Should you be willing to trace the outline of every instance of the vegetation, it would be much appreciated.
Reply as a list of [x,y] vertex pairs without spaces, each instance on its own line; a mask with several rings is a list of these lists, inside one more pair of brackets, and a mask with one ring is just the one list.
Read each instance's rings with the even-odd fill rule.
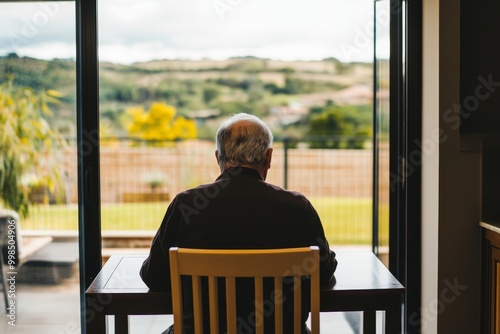
[[135,107],[127,110],[132,117],[132,122],[128,128],[129,136],[139,138],[150,142],[160,143],[166,141],[171,141],[185,139],[196,138],[196,123],[192,120],[188,120],[181,116],[176,116],[176,111],[174,107],[162,103],[156,102],[151,105],[149,112],[144,111],[143,107]]
[[18,212],[23,216],[27,215],[29,202],[36,199],[35,193],[40,190],[55,191],[56,185],[60,180],[59,169],[53,159],[43,159],[50,153],[60,149],[64,146],[65,142],[58,132],[52,129],[48,121],[51,115],[49,103],[57,103],[60,93],[50,90],[44,93],[37,93],[28,88],[20,88],[13,85],[11,80],[0,85],[0,131],[0,151],[2,155],[0,161],[0,201],[6,206]]
[[355,149],[359,149],[364,148],[365,141],[369,139],[372,133],[371,120],[372,110],[366,106],[359,107],[353,106],[345,106],[341,107],[337,105],[329,104],[324,107],[315,109],[310,117],[309,136],[323,138],[323,140],[314,140],[310,142],[310,148]]
[[[275,136],[317,135],[319,123],[327,121],[327,116],[319,117],[321,113],[331,113],[330,102],[341,110],[343,120],[355,120],[357,126],[349,125],[364,134],[366,128],[371,126],[371,118],[366,116],[365,110],[371,110],[371,101],[348,103],[332,98],[331,93],[338,92],[355,84],[372,85],[372,65],[368,63],[342,63],[333,58],[320,61],[280,61],[250,57],[235,57],[223,61],[203,60],[195,61],[173,60],[161,60],[138,63],[127,66],[102,62],[99,69],[101,122],[106,128],[106,136],[127,136],[130,116],[128,109],[138,105],[148,108],[157,102],[173,107],[179,117],[198,121],[197,136],[213,138],[217,123],[209,121],[236,112],[248,112],[264,118],[279,118],[279,123],[272,122]],[[29,87],[35,92],[43,92],[53,88],[63,94],[58,105],[53,107],[54,115],[53,127],[68,136],[75,137],[75,64],[73,60],[54,59],[50,61],[40,60],[10,54],[0,58],[0,83],[6,81],[9,76],[14,75],[14,85],[18,87]],[[330,125],[323,124],[324,132],[328,132]],[[343,147],[354,147],[350,145],[331,144]],[[319,142],[312,142],[314,147],[320,146]]]

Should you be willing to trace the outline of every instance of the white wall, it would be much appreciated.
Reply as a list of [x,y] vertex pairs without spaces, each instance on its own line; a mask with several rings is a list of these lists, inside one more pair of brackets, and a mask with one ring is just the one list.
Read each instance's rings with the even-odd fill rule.
[[[437,298],[438,260],[438,212],[439,184],[438,180],[439,160],[439,140],[435,130],[439,128],[439,35],[435,32],[439,31],[439,0],[423,0],[423,52],[422,59],[423,63],[422,116],[422,142],[434,143],[433,148],[423,152],[422,159],[422,287],[422,333],[431,334],[437,334],[437,320],[434,303]],[[412,321],[411,316],[408,321]]]

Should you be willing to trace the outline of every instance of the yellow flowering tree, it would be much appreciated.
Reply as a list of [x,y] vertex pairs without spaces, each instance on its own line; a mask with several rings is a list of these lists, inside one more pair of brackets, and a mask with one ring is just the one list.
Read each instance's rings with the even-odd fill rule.
[[151,105],[149,111],[145,111],[143,107],[136,107],[128,109],[128,113],[132,118],[132,122],[128,128],[129,135],[135,138],[150,141],[172,141],[176,140],[196,138],[197,134],[196,122],[181,116],[176,116],[176,109],[172,106],[160,102],[156,102]]
[[22,216],[26,216],[28,212],[29,196],[29,185],[24,183],[28,178],[42,180],[48,188],[53,189],[57,186],[61,179],[59,173],[60,167],[54,159],[48,157],[65,145],[65,139],[51,127],[47,120],[51,113],[47,102],[57,102],[61,94],[55,91],[48,91],[44,93],[35,93],[32,89],[15,87],[10,80],[0,85],[0,206],[6,206],[16,211]]

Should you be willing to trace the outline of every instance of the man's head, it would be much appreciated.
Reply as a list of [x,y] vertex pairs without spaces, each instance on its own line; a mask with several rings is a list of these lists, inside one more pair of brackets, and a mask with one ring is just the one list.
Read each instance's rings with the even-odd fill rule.
[[216,135],[216,154],[217,162],[222,171],[230,167],[239,166],[252,168],[258,170],[264,179],[270,166],[272,151],[273,134],[267,125],[257,117],[246,113],[240,113],[232,116],[221,124]]

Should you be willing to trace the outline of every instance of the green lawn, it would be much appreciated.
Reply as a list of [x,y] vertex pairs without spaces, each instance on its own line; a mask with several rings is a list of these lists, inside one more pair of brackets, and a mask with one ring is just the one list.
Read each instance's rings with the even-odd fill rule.
[[[327,238],[332,245],[353,244],[371,244],[371,218],[372,210],[370,198],[322,198],[318,197],[311,200],[322,220]],[[162,219],[168,204],[162,203],[118,203],[116,204],[103,204],[101,209],[102,230],[156,230]],[[76,205],[39,205],[30,208],[30,216],[22,220],[21,224],[23,229],[64,230],[77,230],[78,212]],[[381,244],[387,243],[387,224],[380,223]],[[380,209],[381,221],[387,222],[388,212],[388,206]]]

